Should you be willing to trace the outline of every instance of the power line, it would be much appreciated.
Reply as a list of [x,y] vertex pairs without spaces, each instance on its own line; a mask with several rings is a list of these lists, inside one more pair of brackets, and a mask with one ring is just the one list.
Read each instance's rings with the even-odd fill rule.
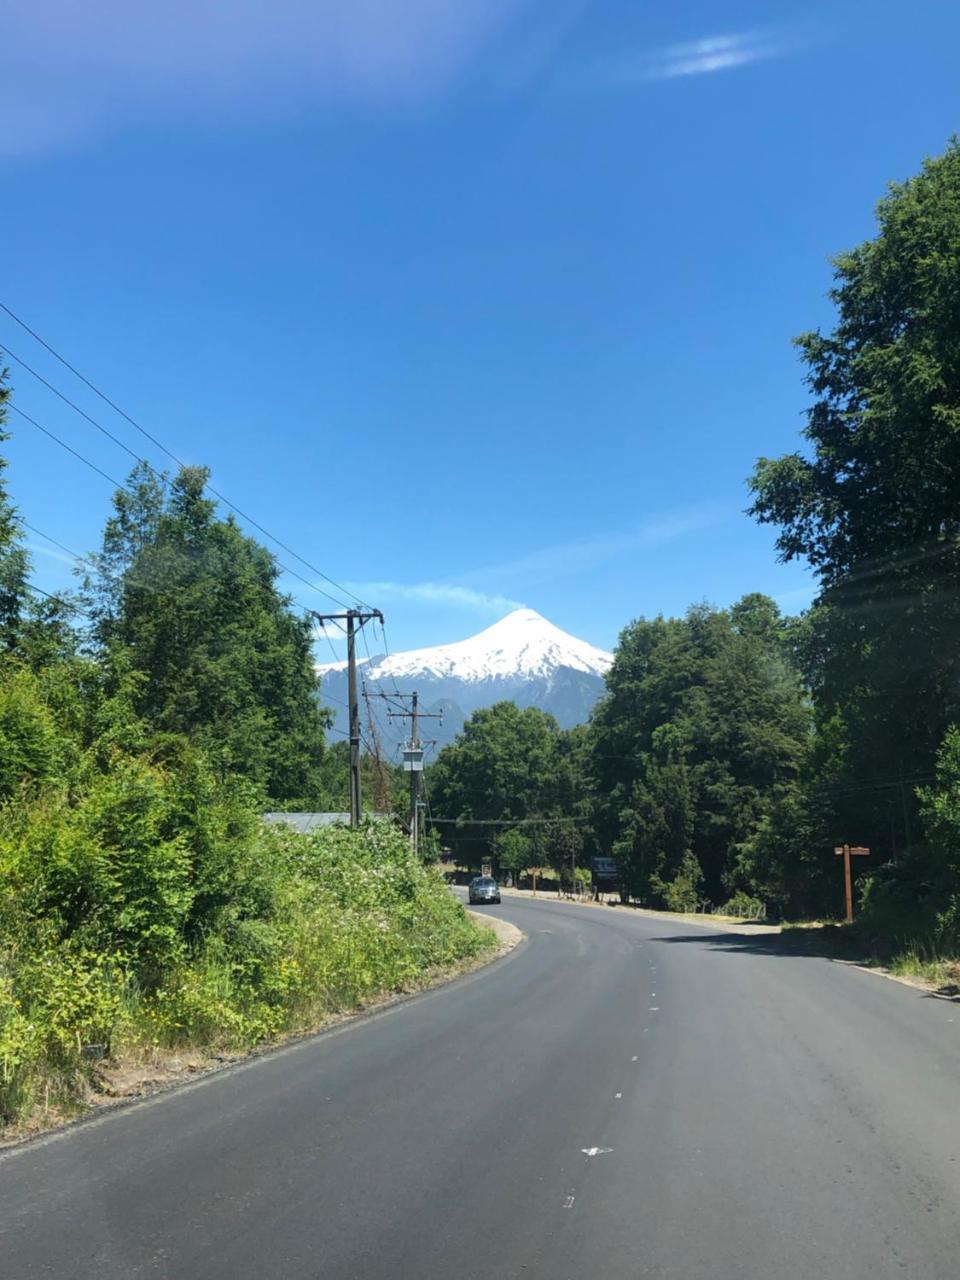
[[[115,487],[133,496],[132,491],[124,484],[108,474],[48,428],[42,425],[12,402],[9,407],[37,429],[47,436]],[[281,571],[297,579],[310,589],[316,591],[330,601],[340,606],[344,602],[311,582],[298,572],[291,569],[274,557],[276,565]],[[142,463],[157,480],[164,482],[165,478],[148,460],[140,458],[127,448],[128,453]],[[297,602],[301,608],[308,609],[302,602]],[[105,433],[113,439],[112,435],[104,429]],[[211,494],[215,492],[209,485]]]
[[[4,303],[0,300],[0,308],[97,396],[181,468],[186,465],[178,456],[138,422],[74,366]],[[350,591],[299,554],[232,502],[211,484],[204,485],[211,494],[295,559],[346,597],[370,609],[369,604],[355,596]],[[140,461],[146,462],[81,409],[5,347],[10,356],[30,372],[52,391],[132,456]],[[349,607],[341,598],[336,603]],[[329,600],[334,598],[321,591]]]
[[582,823],[591,821],[588,817],[566,816],[556,818],[506,819],[490,819],[486,820],[469,818],[452,818],[434,817],[430,820],[436,824],[454,825],[459,824],[463,827],[497,825],[521,826],[526,825],[550,825],[562,823]]
[[[385,623],[381,618],[380,627],[383,639],[385,658],[389,658],[390,654],[390,648],[387,637]],[[395,674],[393,681],[394,687],[394,692],[399,696],[400,693]]]
[[355,638],[357,629],[361,630],[371,618],[382,617],[378,610],[367,612],[350,608],[344,614],[332,615],[313,611],[312,615],[321,625],[329,621],[342,621],[346,622],[348,688],[350,763],[350,826],[354,829],[360,825],[362,813],[362,782],[360,760],[361,731],[356,679],[356,657]]
[[43,426],[13,402],[7,406],[13,411],[68,452],[98,474],[116,488],[125,490],[125,486],[88,459],[47,428]]
[[146,460],[128,447],[123,441],[86,412],[4,344],[2,350],[13,359],[44,386],[125,452],[137,462],[149,464]]
[[60,603],[65,603],[60,596],[52,594],[44,589],[37,586],[25,579],[24,584],[28,590]]
[[421,778],[421,782],[424,798],[425,810],[426,808],[425,819],[428,822],[432,822],[429,794],[427,782],[427,772],[423,771]]
[[24,585],[28,591],[46,598],[58,604],[68,611],[80,616],[89,618],[91,615],[74,602],[68,599],[63,595],[51,593],[27,580],[24,580]]
[[315,624],[327,642],[333,656],[334,662],[339,666],[343,661],[337,653],[324,623],[314,619]]
[[[40,423],[13,402],[7,406],[22,418],[104,479],[115,488],[135,498],[136,496],[127,485],[111,476],[55,433]],[[274,561],[280,571],[297,578],[309,588],[316,591],[338,605],[340,601],[274,557]],[[163,482],[164,477],[146,460],[142,460],[152,475]],[[292,602],[305,612],[311,612],[309,606],[291,596]]]
[[367,662],[370,663],[371,659],[371,655],[368,640],[367,640],[365,628],[360,629],[361,638],[366,656]]
[[87,564],[86,558],[44,532],[26,520],[21,520],[23,527],[29,530],[61,550],[79,563]]

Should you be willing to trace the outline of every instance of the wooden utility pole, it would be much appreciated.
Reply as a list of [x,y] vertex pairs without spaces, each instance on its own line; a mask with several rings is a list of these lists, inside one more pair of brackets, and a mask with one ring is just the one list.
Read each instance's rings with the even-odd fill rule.
[[411,710],[410,714],[411,726],[410,747],[414,753],[421,751],[416,763],[421,767],[417,768],[411,767],[410,776],[411,843],[414,854],[418,853],[419,843],[419,789],[422,770],[422,753],[419,742],[418,733],[418,693],[414,691],[411,695]]
[[852,881],[851,856],[868,856],[871,850],[866,847],[853,847],[846,843],[841,846],[836,846],[834,850],[836,856],[842,856],[844,860],[844,867],[845,919],[847,923],[852,923],[854,918],[853,913],[853,904]]
[[349,739],[350,759],[350,821],[353,828],[359,827],[361,819],[360,739],[360,729],[359,706],[357,694],[355,641],[355,622],[354,611],[350,610],[346,616],[347,638]]
[[311,610],[312,615],[322,626],[329,621],[346,623],[348,680],[348,699],[350,762],[350,824],[354,829],[360,825],[361,817],[360,746],[360,717],[357,690],[355,643],[356,632],[368,621],[377,618],[383,626],[383,614],[378,610],[363,611],[349,608],[344,614],[322,614]]
[[[436,719],[442,722],[442,713],[425,713],[419,710],[418,692],[408,694],[397,692],[392,694],[381,692],[370,695],[384,698],[392,709],[388,710],[388,716],[391,720],[395,718],[411,719],[411,731],[403,750],[403,767],[410,775],[410,835],[413,851],[417,853],[419,845],[419,801],[420,781],[423,765],[423,748],[419,738],[419,720],[424,719]],[[397,699],[410,699],[410,709],[397,704]]]

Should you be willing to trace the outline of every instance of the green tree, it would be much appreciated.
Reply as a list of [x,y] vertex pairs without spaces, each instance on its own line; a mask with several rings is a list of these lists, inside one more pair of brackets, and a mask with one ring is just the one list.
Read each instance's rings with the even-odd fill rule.
[[492,839],[491,848],[494,865],[499,872],[507,871],[517,880],[530,866],[535,865],[532,860],[534,855],[531,841],[520,828],[514,827],[499,831]]
[[789,656],[788,629],[774,603],[764,596],[748,595],[727,612],[697,605],[682,619],[639,620],[623,631],[607,681],[608,689],[590,724],[597,838],[618,860],[627,889],[638,896],[666,902],[670,885],[679,877],[686,897],[699,888],[714,902],[721,902],[740,885],[738,851],[779,795],[794,786],[809,732],[809,708]]
[[[20,519],[8,496],[4,474],[8,465],[6,459],[0,456],[0,653],[9,653],[16,647],[21,635],[21,619],[28,594],[27,582],[28,557],[20,542],[22,527]],[[7,418],[7,403],[11,394],[7,383],[8,371],[0,365],[0,446],[9,439],[9,434],[3,429]]]
[[63,734],[43,696],[36,676],[8,662],[0,670],[0,803],[10,800],[23,788],[51,781],[61,774],[65,764]]
[[454,742],[441,751],[428,776],[432,807],[438,818],[455,820],[440,823],[442,837],[470,867],[493,856],[497,825],[554,815],[564,796],[558,761],[560,734],[553,717],[534,707],[521,709],[511,702],[504,701],[473,713]]
[[[928,845],[916,859],[906,859],[897,870],[899,883],[888,888],[896,890],[898,915],[902,915],[902,900],[906,897],[920,913],[918,932],[932,933],[940,954],[960,955],[960,726],[950,726],[937,755],[935,783],[919,791],[923,819],[928,838]],[[868,899],[868,909],[876,910],[876,903]],[[902,918],[898,922],[902,931]]]
[[103,549],[87,579],[87,596],[97,616],[95,635],[116,685],[125,680],[131,692],[133,710],[155,733],[183,735],[201,747],[223,772],[237,771],[256,783],[273,802],[297,797],[307,802],[318,795],[326,713],[320,708],[308,621],[295,616],[277,586],[278,568],[272,554],[240,531],[233,518],[217,520],[213,503],[203,495],[208,472],[201,468],[183,468],[165,492],[157,478],[138,469],[115,499],[115,514],[106,528]]
[[[368,752],[363,752],[360,759],[362,804],[365,812],[391,812],[407,818],[409,812],[409,777],[400,766],[381,757],[377,759]],[[326,748],[320,768],[316,804],[320,811],[347,813],[350,808],[350,747],[347,739],[338,739]],[[288,809],[296,806],[288,803]]]
[[623,886],[628,892],[641,898],[651,892],[660,897],[691,857],[695,812],[691,779],[685,757],[683,739],[676,726],[668,723],[653,731],[651,751],[641,757],[642,771],[630,781],[619,784],[613,795],[618,806],[614,815],[616,826],[610,852],[617,861]]
[[891,188],[877,207],[877,236],[835,259],[835,325],[831,333],[809,332],[797,339],[813,396],[804,434],[809,449],[773,460],[760,458],[752,479],[754,516],[779,527],[778,548],[782,559],[804,558],[817,570],[821,590],[803,635],[804,670],[822,723],[843,718],[845,751],[833,764],[847,786],[848,802],[839,805],[835,830],[894,856],[919,833],[913,785],[933,771],[935,755],[949,725],[960,720],[960,399],[960,144],[954,139],[942,156],[926,161],[918,175]]
[[100,551],[89,557],[89,567],[84,577],[85,605],[95,624],[95,636],[102,645],[107,645],[114,636],[124,602],[125,588],[137,572],[138,558],[157,544],[160,536],[160,525],[169,486],[167,476],[158,474],[147,462],[140,462],[133,468],[124,487],[115,492],[113,498],[113,514],[106,522]]

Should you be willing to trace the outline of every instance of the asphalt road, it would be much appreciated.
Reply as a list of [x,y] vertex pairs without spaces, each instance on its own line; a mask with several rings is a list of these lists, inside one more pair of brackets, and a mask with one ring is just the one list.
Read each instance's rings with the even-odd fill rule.
[[507,899],[491,911],[517,923],[529,937],[505,960],[382,1014],[14,1151],[0,1159],[0,1277],[163,1277],[187,1280],[305,1277],[411,1280],[532,1277],[653,1277],[713,1280],[823,1278],[957,1280],[960,1268],[960,1007],[845,966],[772,952],[770,939],[750,939],[638,917],[626,911]]

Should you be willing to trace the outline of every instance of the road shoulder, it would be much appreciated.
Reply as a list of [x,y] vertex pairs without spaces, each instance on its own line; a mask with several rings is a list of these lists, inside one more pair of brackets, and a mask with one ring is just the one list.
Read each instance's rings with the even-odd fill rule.
[[404,989],[373,997],[351,1011],[331,1014],[315,1025],[289,1033],[245,1051],[216,1052],[192,1049],[126,1056],[116,1062],[102,1063],[80,1113],[50,1113],[23,1127],[0,1129],[0,1158],[35,1141],[51,1137],[159,1095],[190,1087],[218,1074],[253,1064],[256,1060],[282,1053],[304,1042],[348,1028],[478,972],[511,953],[524,938],[522,931],[508,922],[470,910],[466,912],[478,926],[487,927],[495,935],[496,945],[476,956],[427,973]]
[[523,937],[522,931],[515,925],[499,917],[482,913],[470,908],[465,908],[468,915],[477,922],[492,929],[497,938],[498,944],[497,956],[502,955],[516,947]]

